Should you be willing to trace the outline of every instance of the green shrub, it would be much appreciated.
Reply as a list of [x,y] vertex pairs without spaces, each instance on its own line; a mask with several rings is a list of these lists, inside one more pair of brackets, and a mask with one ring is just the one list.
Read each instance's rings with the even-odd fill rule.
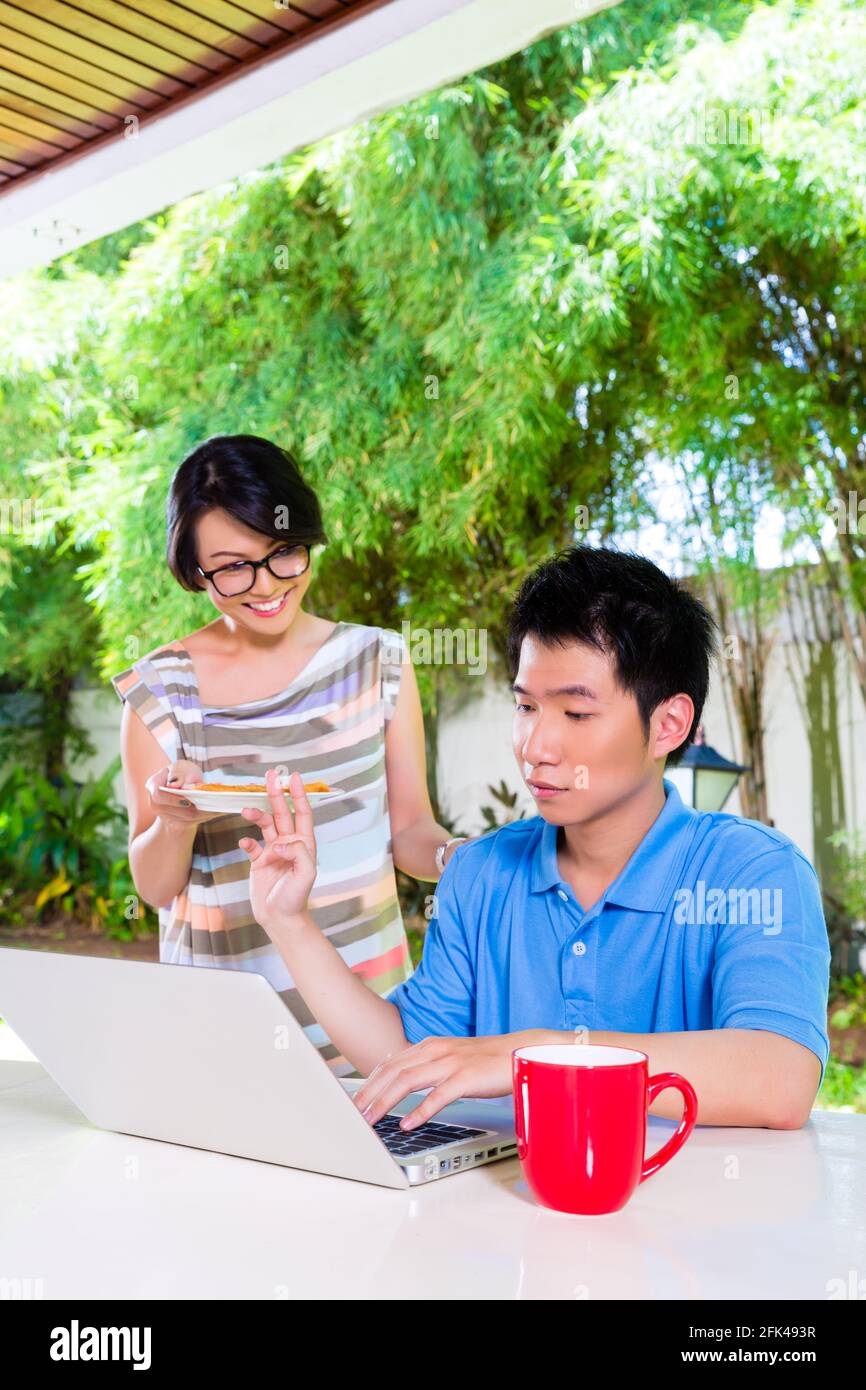
[[828,1060],[822,1085],[815,1100],[814,1108],[820,1110],[842,1110],[866,1115],[866,1066],[854,1066],[843,1061],[831,1054]]
[[114,800],[112,783],[120,762],[116,758],[98,779],[78,783],[67,772],[53,779],[17,767],[0,786],[0,869],[12,892],[1,907],[8,926],[24,925],[23,904],[31,907],[38,921],[57,909],[119,939],[133,939],[132,924],[143,918],[146,926],[146,910],[136,891],[123,847],[124,810]]

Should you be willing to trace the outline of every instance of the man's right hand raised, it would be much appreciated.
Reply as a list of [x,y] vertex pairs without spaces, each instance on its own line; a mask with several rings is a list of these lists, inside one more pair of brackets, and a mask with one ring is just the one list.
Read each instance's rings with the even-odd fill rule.
[[264,844],[245,836],[238,842],[250,859],[249,891],[253,914],[271,937],[292,918],[304,913],[316,877],[317,863],[312,811],[299,772],[292,773],[289,785],[295,808],[293,816],[276,772],[269,769],[265,780],[271,803],[272,814],[245,808],[241,815],[261,828]]

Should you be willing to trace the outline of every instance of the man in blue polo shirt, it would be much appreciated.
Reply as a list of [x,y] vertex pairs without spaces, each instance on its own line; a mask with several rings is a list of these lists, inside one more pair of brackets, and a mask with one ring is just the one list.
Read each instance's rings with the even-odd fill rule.
[[[688,1077],[698,1095],[700,1123],[796,1128],[807,1121],[829,1055],[826,1016],[830,953],[815,870],[788,838],[760,823],[686,808],[664,771],[693,740],[707,693],[714,627],[706,609],[686,589],[641,557],[581,546],[550,560],[524,582],[515,604],[508,641],[515,698],[513,750],[539,814],[456,847],[441,879],[421,964],[413,976],[382,1000],[352,973],[304,910],[315,873],[315,843],[300,781],[296,776],[297,826],[274,788],[275,815],[263,849],[249,843],[253,910],[282,952],[307,1004],[340,1050],[368,1080],[353,1099],[372,1124],[412,1091],[430,1090],[401,1126],[412,1129],[457,1097],[508,1094],[513,1049],[532,1043],[593,1042],[638,1048],[648,1055],[651,1072],[676,1071]],[[653,1114],[679,1119],[682,1100],[669,1089],[651,1107]]]

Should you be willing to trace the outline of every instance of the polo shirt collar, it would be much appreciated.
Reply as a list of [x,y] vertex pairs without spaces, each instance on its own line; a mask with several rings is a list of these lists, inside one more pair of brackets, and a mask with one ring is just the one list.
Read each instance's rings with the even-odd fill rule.
[[[617,877],[602,896],[601,902],[614,904],[633,910],[655,912],[664,911],[668,904],[673,881],[679,870],[690,837],[689,832],[698,814],[693,808],[684,804],[674,784],[664,778],[665,805]],[[530,892],[538,892],[560,887],[562,883],[556,852],[558,826],[544,822],[531,869]]]

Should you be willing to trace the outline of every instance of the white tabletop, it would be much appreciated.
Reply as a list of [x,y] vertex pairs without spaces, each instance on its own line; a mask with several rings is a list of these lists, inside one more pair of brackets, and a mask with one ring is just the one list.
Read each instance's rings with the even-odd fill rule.
[[[26,1050],[10,1048],[6,1027],[6,1060],[0,1059],[0,1236],[4,1277],[29,1280],[44,1298],[382,1299],[818,1299],[847,1296],[866,1275],[866,1117],[816,1111],[802,1131],[698,1127],[677,1158],[640,1186],[625,1210],[603,1217],[573,1217],[539,1208],[526,1187],[518,1159],[505,1160],[408,1191],[393,1190],[100,1130],[93,1128]],[[673,1131],[673,1122],[651,1119],[648,1150],[656,1149]]]

